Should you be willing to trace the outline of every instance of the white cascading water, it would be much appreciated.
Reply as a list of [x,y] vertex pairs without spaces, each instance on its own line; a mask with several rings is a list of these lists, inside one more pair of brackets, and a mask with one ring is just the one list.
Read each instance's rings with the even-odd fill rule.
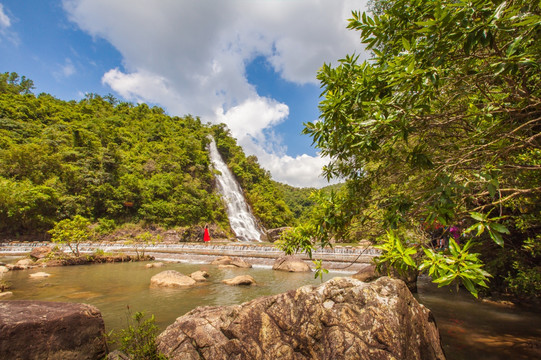
[[216,174],[216,178],[218,185],[218,189],[227,206],[227,212],[232,230],[234,231],[238,239],[242,241],[261,241],[262,232],[258,226],[255,218],[251,212],[244,198],[242,190],[240,186],[218,152],[214,139],[210,136],[209,152],[211,161],[214,168],[220,172]]

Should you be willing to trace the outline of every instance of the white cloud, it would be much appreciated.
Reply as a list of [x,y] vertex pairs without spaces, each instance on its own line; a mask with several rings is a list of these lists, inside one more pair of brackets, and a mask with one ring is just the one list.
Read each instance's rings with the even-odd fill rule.
[[11,21],[10,19],[4,11],[3,4],[0,4],[0,29],[5,28],[7,28],[11,26]]
[[54,77],[58,80],[69,77],[76,73],[76,69],[71,59],[67,58],[66,59],[64,65],[60,65],[59,70],[58,70],[53,73]]
[[246,78],[246,64],[258,56],[264,56],[270,65],[286,80],[299,84],[314,83],[317,70],[325,62],[331,62],[349,53],[360,50],[358,34],[345,29],[351,10],[362,8],[365,1],[349,0],[250,0],[197,1],[185,0],[62,0],[70,19],[92,36],[103,38],[110,42],[123,56],[123,69],[110,69],[101,80],[125,98],[137,101],[146,101],[159,104],[175,115],[191,114],[201,116],[204,121],[226,122],[247,153],[257,155],[262,165],[270,171],[275,179],[301,185],[301,168],[310,171],[308,178],[312,178],[320,172],[323,160],[306,156],[294,158],[285,155],[285,148],[272,127],[287,120],[289,112],[287,105],[259,95]]

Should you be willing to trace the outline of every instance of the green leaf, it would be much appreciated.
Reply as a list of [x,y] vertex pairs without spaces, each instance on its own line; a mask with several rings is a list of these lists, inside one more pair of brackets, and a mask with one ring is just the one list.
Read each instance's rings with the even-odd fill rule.
[[502,224],[498,223],[491,223],[490,226],[491,230],[493,230],[497,232],[506,234],[510,234],[510,233],[507,227]]
[[484,214],[476,212],[470,212],[470,216],[475,220],[480,221],[486,221],[486,216]]
[[502,247],[504,246],[504,241],[500,233],[498,232],[493,231],[489,229],[489,233],[490,237],[494,240],[495,243]]
[[410,51],[411,47],[409,41],[405,38],[403,36],[402,40],[402,44],[405,50]]

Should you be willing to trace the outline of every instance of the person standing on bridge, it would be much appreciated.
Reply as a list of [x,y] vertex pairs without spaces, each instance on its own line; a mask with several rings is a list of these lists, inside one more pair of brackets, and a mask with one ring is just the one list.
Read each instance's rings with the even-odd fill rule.
[[208,224],[206,224],[204,230],[204,234],[203,238],[204,242],[209,242],[210,240],[210,236],[208,226]]

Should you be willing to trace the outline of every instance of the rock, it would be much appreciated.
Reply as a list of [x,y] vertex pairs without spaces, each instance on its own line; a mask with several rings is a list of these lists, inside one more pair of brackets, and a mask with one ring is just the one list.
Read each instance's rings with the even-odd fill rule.
[[253,277],[249,275],[242,275],[229,279],[227,279],[221,281],[227,285],[234,285],[232,286],[241,285],[255,285],[256,283]]
[[212,264],[210,265],[218,265],[221,267],[227,267],[225,266],[232,268],[234,267],[239,268],[250,268],[253,266],[240,258],[236,258],[232,259],[232,258],[228,256],[224,256],[224,257],[219,258],[210,263]]
[[164,266],[164,263],[162,262],[153,262],[155,263],[150,263],[145,265],[145,266],[147,269],[154,268],[159,268]]
[[387,272],[387,264],[383,264],[379,273],[379,276],[385,276],[390,275],[390,276],[401,280],[405,282],[407,286],[412,293],[417,293],[417,283],[418,273],[419,273],[417,269],[412,269],[410,268],[404,272],[400,272],[393,268],[391,268],[391,271]]
[[42,247],[37,247],[33,249],[30,253],[30,257],[35,261],[42,259],[46,257],[52,252],[52,248],[47,246],[40,246]]
[[380,277],[381,276],[376,273],[376,269],[375,265],[371,264],[368,264],[350,277],[365,282],[369,282],[374,280]]
[[179,287],[192,286],[197,282],[194,279],[179,272],[174,270],[167,270],[153,276],[150,281],[150,285],[154,287]]
[[238,268],[234,265],[229,264],[227,265],[219,265],[218,267],[222,269],[236,269]]
[[13,294],[12,292],[8,291],[4,292],[0,292],[0,299],[3,299],[11,297]]
[[198,282],[203,282],[207,280],[205,279],[209,277],[209,274],[205,271],[198,271],[194,272],[189,276],[193,279]]
[[291,255],[287,256],[284,256],[277,259],[274,264],[272,269],[275,270],[285,271],[292,272],[310,272],[311,270],[308,264],[306,264],[303,260],[296,256]]
[[107,360],[131,360],[129,356],[122,352],[118,350],[114,350],[113,352],[109,353],[106,359]]
[[242,259],[236,258],[230,261],[230,265],[233,265],[239,268],[252,268],[252,265]]
[[[387,268],[385,264],[383,264],[381,271],[378,272],[374,264],[367,265],[356,273],[351,276],[358,280],[365,282],[370,282],[380,277],[387,275]],[[400,280],[404,281],[411,292],[416,293],[417,291],[417,281],[418,271],[414,269],[410,269],[404,273],[399,272],[393,268],[390,272],[389,275]]]
[[54,302],[14,300],[10,301],[0,301],[0,353],[3,359],[82,359],[94,360],[103,358],[107,352],[105,339],[103,335],[105,330],[104,323],[100,312],[96,307],[84,304]]
[[50,276],[50,274],[45,272],[39,272],[31,274],[30,273],[30,277],[33,278],[45,278]]
[[7,273],[9,270],[9,268],[5,266],[0,266],[0,275],[4,273]]
[[229,256],[226,256],[219,258],[211,262],[211,265],[230,265],[230,263],[232,260]]
[[272,242],[279,240],[283,232],[289,230],[293,228],[289,227],[280,227],[282,228],[269,229],[266,233],[267,237],[267,241]]
[[33,267],[34,263],[31,259],[22,259],[18,261],[14,264],[9,267],[13,270],[22,270],[27,269]]
[[157,337],[158,350],[173,359],[294,359],[301,360],[316,359],[329,360],[333,359],[386,360],[397,359],[420,360],[444,360],[439,334],[431,312],[417,302],[403,282],[385,277],[370,283],[366,283],[350,278],[335,278],[317,287],[307,286],[278,295],[262,297],[240,305],[199,307],[179,318]]

